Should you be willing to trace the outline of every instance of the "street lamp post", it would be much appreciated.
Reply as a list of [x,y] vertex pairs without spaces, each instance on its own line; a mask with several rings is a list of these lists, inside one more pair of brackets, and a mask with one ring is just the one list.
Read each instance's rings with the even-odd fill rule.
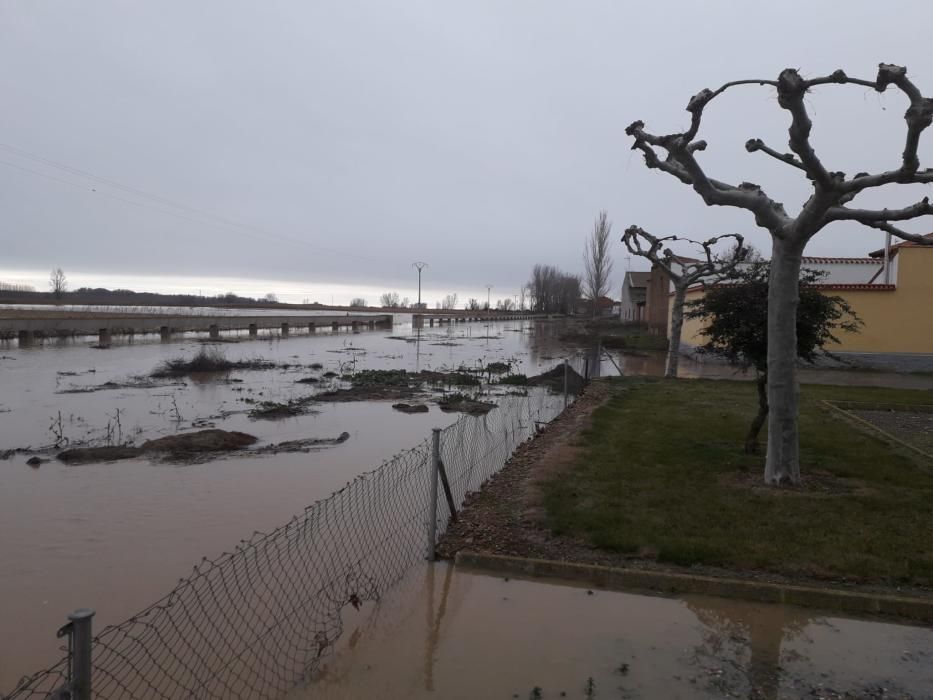
[[494,286],[490,284],[486,284],[487,290],[487,305],[486,310],[489,311],[491,310],[491,298],[490,300],[491,288]]
[[425,262],[417,261],[411,264],[416,268],[418,272],[418,297],[417,308],[420,309],[421,307],[421,278],[422,270],[429,265]]

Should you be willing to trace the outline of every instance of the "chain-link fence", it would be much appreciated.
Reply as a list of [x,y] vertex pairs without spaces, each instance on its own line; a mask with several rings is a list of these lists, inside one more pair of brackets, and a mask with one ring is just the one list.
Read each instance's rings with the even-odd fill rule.
[[[90,611],[78,611],[58,635],[68,637],[68,654],[53,666],[21,681],[6,698],[94,698],[279,698],[295,685],[311,679],[342,633],[342,609],[377,600],[417,562],[432,554],[436,530],[443,531],[453,509],[502,467],[517,447],[562,411],[571,396],[532,387],[500,396],[496,408],[481,416],[466,415],[438,433],[436,449],[431,439],[390,459],[268,534],[257,533],[217,559],[205,559],[164,598],[120,624],[109,626],[91,638]],[[582,377],[567,363],[556,372],[573,394],[582,389]]]

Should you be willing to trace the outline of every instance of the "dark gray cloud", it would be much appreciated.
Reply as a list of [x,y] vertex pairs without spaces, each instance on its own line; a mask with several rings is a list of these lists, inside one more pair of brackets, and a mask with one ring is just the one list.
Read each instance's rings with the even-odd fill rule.
[[[87,275],[133,274],[281,279],[316,287],[339,281],[388,288],[412,283],[411,260],[428,260],[434,288],[466,291],[517,288],[536,261],[579,271],[582,243],[598,210],[606,208],[619,230],[631,222],[656,232],[700,236],[740,230],[764,248],[768,239],[743,212],[706,208],[688,188],[644,166],[630,150],[623,128],[638,117],[660,132],[686,125],[685,101],[699,89],[739,77],[772,77],[789,65],[812,75],[843,67],[851,74],[872,78],[879,60],[905,64],[928,95],[933,92],[928,36],[933,5],[925,2],[680,2],[672,3],[499,1],[475,2],[125,2],[114,0],[73,3],[6,2],[0,5],[0,85],[0,142],[170,200],[149,199],[0,148],[1,270],[44,270],[56,264]],[[752,87],[726,95],[708,110],[703,135],[711,143],[703,162],[721,180],[758,182],[793,210],[808,194],[796,172],[743,150],[745,139],[758,136],[783,150],[787,118],[767,89]],[[828,87],[810,97],[816,144],[830,168],[852,172],[892,166],[902,147],[904,98],[851,87]],[[840,223],[811,242],[812,253],[858,255],[878,245],[879,234]],[[916,193],[893,190],[876,194],[873,203],[905,204]],[[628,264],[619,244],[615,256],[618,273]]]

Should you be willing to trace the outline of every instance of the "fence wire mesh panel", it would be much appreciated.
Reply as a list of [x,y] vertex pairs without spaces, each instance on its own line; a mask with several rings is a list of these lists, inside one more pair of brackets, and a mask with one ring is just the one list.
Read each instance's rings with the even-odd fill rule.
[[[432,469],[432,446],[426,441],[356,479],[331,496],[312,505],[284,525],[268,533],[257,533],[214,560],[204,559],[167,596],[122,623],[105,628],[93,638],[91,658],[94,698],[280,698],[296,685],[310,682],[342,633],[341,612],[348,604],[358,608],[366,601],[376,601],[427,553]],[[504,465],[516,448],[564,410],[564,395],[530,386],[525,393],[501,396],[498,406],[482,417],[466,415],[440,433],[440,452],[456,507]],[[20,681],[6,699],[71,697],[70,656],[66,656],[52,666]],[[438,491],[438,532],[445,530],[450,513],[444,492]],[[567,371],[576,377],[569,388],[576,394],[582,387],[582,377],[573,367]],[[554,370],[553,390],[563,383],[563,366]]]
[[[551,421],[564,409],[564,397],[541,389],[530,389],[527,396],[503,396],[497,408],[482,416],[465,416],[441,432],[441,459],[446,471],[455,505],[459,508],[468,493],[478,490],[487,479],[500,470],[518,446],[537,432],[538,428]],[[445,496],[440,494],[438,508],[438,532],[443,533],[449,520],[450,512]]]

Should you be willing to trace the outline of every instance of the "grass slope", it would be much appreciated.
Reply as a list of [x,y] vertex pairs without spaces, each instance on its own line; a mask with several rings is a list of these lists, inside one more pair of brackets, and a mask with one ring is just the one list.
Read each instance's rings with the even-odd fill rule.
[[585,453],[572,473],[565,473],[544,486],[548,523],[556,532],[582,535],[598,547],[684,565],[703,564],[821,578],[933,586],[933,466],[851,426],[819,405],[819,399],[933,404],[931,392],[872,388],[805,385],[801,397],[801,464],[806,486],[801,489],[773,489],[762,486],[763,456],[742,453],[743,436],[756,408],[755,387],[749,382],[701,380],[620,380],[616,380],[611,400],[595,412],[592,427],[578,437]]

